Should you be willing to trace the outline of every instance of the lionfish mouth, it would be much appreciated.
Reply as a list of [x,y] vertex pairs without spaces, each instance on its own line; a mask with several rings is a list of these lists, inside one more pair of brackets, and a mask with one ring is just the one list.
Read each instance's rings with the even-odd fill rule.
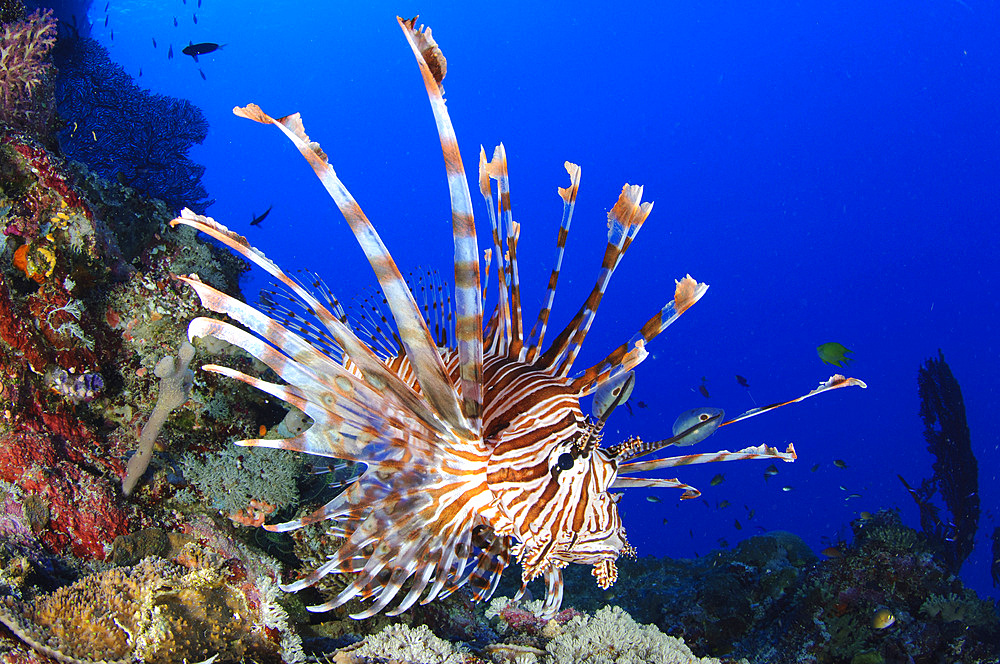
[[[865,383],[837,375],[798,399],[752,410],[726,423],[711,415],[667,439],[647,443],[635,437],[606,448],[599,447],[606,409],[595,423],[581,413],[580,398],[619,383],[647,356],[645,347],[706,293],[708,286],[687,276],[677,282],[672,299],[627,341],[583,372],[570,373],[612,274],[652,209],[639,186],[626,184],[608,215],[608,239],[597,280],[575,316],[547,347],[543,346],[580,181],[581,167],[566,161],[570,184],[558,190],[563,206],[554,267],[544,303],[529,333],[522,318],[518,260],[520,225],[512,219],[506,156],[502,143],[489,161],[480,149],[478,182],[490,222],[492,245],[480,258],[469,185],[441,86],[448,65],[429,29],[412,20],[397,19],[416,59],[430,102],[445,158],[455,251],[453,292],[434,274],[408,285],[369,219],[338,177],[318,143],[309,138],[298,113],[275,119],[253,104],[233,109],[236,115],[278,128],[300,151],[338,207],[374,269],[383,297],[352,319],[320,279],[291,277],[238,234],[213,220],[186,209],[170,223],[189,225],[222,242],[269,273],[280,286],[258,309],[208,286],[194,275],[178,277],[194,289],[207,309],[228,316],[232,323],[200,316],[189,323],[189,338],[212,336],[247,350],[282,379],[273,383],[215,363],[201,367],[253,386],[299,409],[313,421],[309,428],[290,439],[244,439],[239,445],[272,447],[363,464],[365,469],[328,503],[287,523],[265,526],[280,532],[322,522],[339,543],[322,566],[283,588],[291,592],[315,584],[327,574],[342,574],[347,580],[317,610],[329,610],[356,598],[372,602],[353,617],[401,613],[418,601],[425,604],[468,586],[476,600],[489,599],[512,558],[522,565],[524,583],[543,575],[548,588],[542,615],[555,615],[562,598],[562,568],[569,563],[592,563],[598,584],[606,588],[616,579],[615,558],[630,551],[611,488],[674,486],[693,498],[698,490],[676,479],[638,478],[619,474],[726,460],[796,458],[793,446],[782,452],[764,445],[741,450],[634,461],[668,446],[694,443],[718,428],[833,389]],[[497,283],[496,305],[484,326],[486,291],[481,269]]]

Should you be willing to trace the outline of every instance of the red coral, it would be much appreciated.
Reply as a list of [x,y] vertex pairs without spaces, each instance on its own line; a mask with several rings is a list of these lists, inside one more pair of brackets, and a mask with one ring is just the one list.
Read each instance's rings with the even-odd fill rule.
[[114,486],[106,479],[90,474],[71,460],[66,450],[56,444],[56,437],[21,429],[0,436],[0,479],[17,485],[26,493],[34,495],[48,504],[50,516],[48,526],[38,535],[47,546],[57,552],[70,552],[79,557],[104,559],[115,537],[127,534],[130,530],[126,513],[116,505]]
[[17,315],[2,273],[0,273],[0,339],[21,353],[36,372],[43,372],[48,364],[47,353],[31,323]]
[[[23,157],[38,181],[37,190],[55,192],[65,201],[68,207],[78,209],[84,213],[89,219],[93,220],[93,215],[89,208],[70,186],[60,171],[52,162],[51,156],[45,149],[34,146],[23,140],[19,140],[13,136],[4,137],[4,143],[8,144]],[[58,201],[52,196],[53,200],[39,199],[37,208],[43,205],[49,210],[36,210],[37,214],[44,213],[58,206]]]

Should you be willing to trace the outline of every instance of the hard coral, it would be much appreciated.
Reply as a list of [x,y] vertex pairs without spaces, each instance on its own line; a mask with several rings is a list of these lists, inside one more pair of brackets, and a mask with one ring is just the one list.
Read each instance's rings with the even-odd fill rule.
[[278,648],[267,637],[260,603],[251,607],[243,590],[229,581],[223,568],[211,564],[190,570],[162,559],[148,558],[132,568],[118,568],[89,576],[23,606],[10,603],[0,610],[0,619],[25,641],[40,651],[63,661],[78,660],[141,661],[153,664],[205,660],[216,654],[219,662],[239,661],[245,655],[251,659],[276,661]]

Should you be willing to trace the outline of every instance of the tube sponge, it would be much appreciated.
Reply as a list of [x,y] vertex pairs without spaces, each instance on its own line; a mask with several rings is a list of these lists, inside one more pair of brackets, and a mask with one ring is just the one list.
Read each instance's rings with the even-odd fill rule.
[[195,348],[186,340],[180,346],[177,357],[167,356],[161,359],[154,369],[154,373],[160,380],[158,399],[148,421],[140,434],[138,449],[129,460],[122,487],[124,495],[130,495],[147,468],[151,459],[155,441],[167,418],[172,410],[184,404],[189,397],[193,382],[193,373],[188,367],[194,356]]

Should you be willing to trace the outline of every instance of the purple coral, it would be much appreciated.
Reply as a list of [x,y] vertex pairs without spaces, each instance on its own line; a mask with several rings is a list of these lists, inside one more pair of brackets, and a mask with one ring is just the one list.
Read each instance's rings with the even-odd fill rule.
[[205,168],[190,160],[188,153],[193,144],[199,144],[207,137],[208,124],[201,110],[189,101],[152,93],[139,88],[121,66],[111,61],[106,49],[93,39],[77,37],[62,39],[55,53],[59,74],[56,83],[56,97],[59,114],[66,124],[59,134],[60,145],[67,156],[86,165],[104,178],[115,179],[149,196],[161,199],[174,210],[185,206],[202,211],[210,204],[201,181]]
[[38,88],[46,84],[51,68],[49,53],[56,41],[57,29],[51,10],[37,10],[26,18],[6,24],[0,36],[0,118],[3,122],[21,126],[38,123],[44,111],[34,98]]

